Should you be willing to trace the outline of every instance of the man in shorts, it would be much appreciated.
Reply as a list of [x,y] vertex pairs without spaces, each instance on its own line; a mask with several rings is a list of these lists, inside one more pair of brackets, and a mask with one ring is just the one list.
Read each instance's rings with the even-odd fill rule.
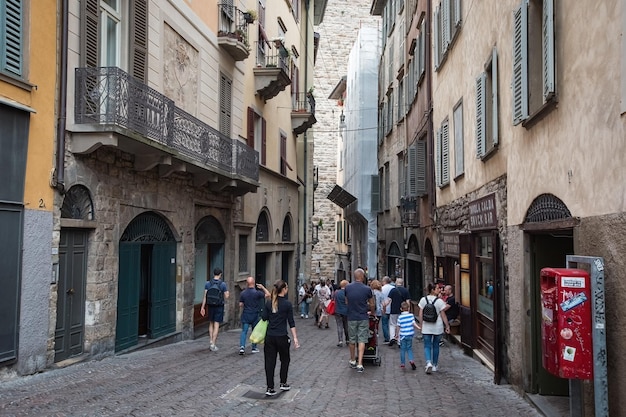
[[[373,293],[370,287],[364,284],[365,272],[363,269],[359,268],[354,271],[355,281],[347,285],[345,289],[345,295],[348,309],[347,314],[349,341],[350,359],[349,364],[351,368],[355,368],[360,373],[364,371],[363,358],[365,347],[369,337],[369,314],[374,311],[375,303]],[[358,354],[355,360],[355,348],[358,348]]]
[[[224,319],[224,301],[229,298],[229,292],[226,283],[221,280],[223,272],[220,268],[214,268],[214,277],[205,284],[205,289],[203,299],[203,301],[200,312],[203,317],[207,314],[209,324],[210,351],[218,351],[216,344],[220,325]],[[206,303],[207,291],[213,286],[217,286],[223,294],[223,301],[218,305],[209,305]]]

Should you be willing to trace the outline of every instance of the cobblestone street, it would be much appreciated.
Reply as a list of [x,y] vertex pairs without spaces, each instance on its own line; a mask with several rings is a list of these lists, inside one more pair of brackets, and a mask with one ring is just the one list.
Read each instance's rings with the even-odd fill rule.
[[[289,380],[291,390],[266,399],[262,346],[260,354],[251,354],[249,344],[245,357],[238,354],[239,330],[221,331],[218,342],[219,352],[210,352],[207,337],[94,361],[85,362],[27,377],[17,378],[0,383],[0,416],[308,416],[420,416],[443,415],[447,417],[470,416],[541,416],[534,408],[507,385],[493,385],[491,372],[477,361],[464,355],[459,346],[448,344],[441,348],[440,371],[428,376],[423,371],[423,345],[415,339],[413,350],[418,367],[417,371],[399,369],[399,348],[382,345],[378,348],[383,362],[380,367],[367,363],[361,375],[348,366],[349,353],[347,347],[338,347],[334,319],[330,329],[318,329],[311,320],[296,318],[296,322],[301,348],[292,352]],[[275,379],[278,386],[278,365]]]

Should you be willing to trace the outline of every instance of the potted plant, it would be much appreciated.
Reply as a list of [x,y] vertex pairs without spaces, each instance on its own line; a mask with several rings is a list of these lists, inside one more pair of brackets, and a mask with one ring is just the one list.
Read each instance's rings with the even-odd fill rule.
[[243,13],[244,19],[247,24],[252,24],[257,18],[257,14],[256,10],[250,9]]

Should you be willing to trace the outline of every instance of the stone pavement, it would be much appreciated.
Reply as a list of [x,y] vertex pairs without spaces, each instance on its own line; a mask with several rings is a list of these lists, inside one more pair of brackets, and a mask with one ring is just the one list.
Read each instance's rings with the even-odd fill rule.
[[[379,349],[382,365],[365,364],[365,372],[359,374],[348,366],[349,353],[347,347],[337,347],[337,337],[333,317],[330,329],[318,329],[311,320],[295,318],[301,349],[292,350],[289,378],[291,390],[266,399],[262,346],[261,353],[251,355],[249,344],[245,357],[238,354],[239,330],[221,331],[218,341],[219,352],[209,352],[208,337],[106,358],[99,361],[89,361],[31,376],[0,382],[0,416],[358,416],[384,416],[542,416],[509,386],[492,384],[492,372],[476,361],[465,355],[457,345],[447,344],[441,348],[439,372],[427,376],[423,369],[423,345],[416,339],[413,348],[418,370],[399,369],[399,348],[381,345]],[[278,386],[278,364],[275,381]]]

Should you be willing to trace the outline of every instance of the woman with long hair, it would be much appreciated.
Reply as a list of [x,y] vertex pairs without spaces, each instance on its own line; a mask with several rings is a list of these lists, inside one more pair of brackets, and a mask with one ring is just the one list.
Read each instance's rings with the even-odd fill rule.
[[[438,285],[430,283],[427,287],[428,295],[422,297],[419,303],[419,321],[423,337],[425,361],[426,361],[425,370],[427,374],[437,371],[439,352],[439,343],[444,332],[449,333],[450,329],[445,312],[447,305],[439,296],[441,289]],[[430,322],[424,319],[424,309],[427,303],[432,304],[436,310],[436,321]]]
[[291,388],[287,383],[289,365],[290,361],[290,354],[289,350],[291,341],[288,334],[287,325],[290,329],[296,350],[300,346],[298,341],[293,314],[293,307],[291,302],[287,300],[286,295],[288,291],[287,283],[282,280],[277,280],[273,286],[271,294],[271,301],[265,302],[265,307],[262,314],[262,318],[269,321],[265,339],[264,356],[267,387],[266,396],[272,396],[278,394],[274,388],[274,375],[277,359],[277,355],[280,359],[280,390],[286,391]]

